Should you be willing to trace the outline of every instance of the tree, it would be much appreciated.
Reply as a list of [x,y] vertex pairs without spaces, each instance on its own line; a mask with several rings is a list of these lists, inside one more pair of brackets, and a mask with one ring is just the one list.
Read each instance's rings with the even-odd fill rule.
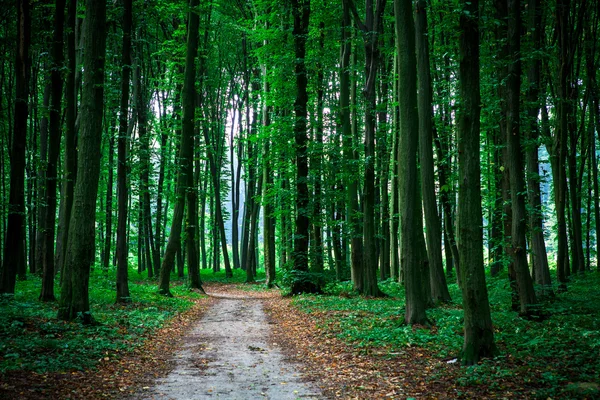
[[343,0],[348,2],[353,15],[355,23],[363,33],[365,54],[365,84],[363,90],[365,102],[365,165],[363,191],[363,257],[362,286],[359,293],[370,296],[379,296],[383,295],[377,284],[377,276],[378,260],[376,248],[376,236],[374,211],[375,207],[375,135],[376,113],[376,90],[377,73],[380,59],[379,54],[379,35],[382,30],[386,0],[377,0],[375,5],[372,0],[366,0],[366,17],[364,23],[360,20],[353,0]]
[[[308,77],[305,63],[306,49],[306,42],[308,33],[310,12],[310,0],[291,0],[294,27],[293,31],[295,59],[296,87],[297,92],[294,107],[295,114],[294,129],[296,157],[296,226],[294,244],[294,270],[299,273],[308,272],[308,248],[310,219],[308,180],[308,160],[307,147],[308,143],[307,130],[307,104],[308,100],[307,87]],[[315,283],[301,279],[296,279],[292,285],[292,293],[316,292],[320,290]]]
[[92,322],[90,311],[88,289],[90,268],[94,259],[95,210],[100,170],[100,149],[102,134],[102,119],[104,99],[104,75],[106,40],[106,2],[89,0],[86,3],[86,18],[84,43],[86,50],[83,59],[84,68],[81,107],[82,118],[78,143],[79,154],[77,167],[79,174],[74,190],[74,199],[67,244],[65,264],[63,273],[58,315],[58,319],[69,320],[81,318],[84,323]]
[[524,166],[522,160],[520,124],[520,94],[521,74],[520,49],[521,13],[519,0],[508,0],[508,7],[509,11],[508,34],[510,60],[508,68],[507,97],[507,119],[506,130],[508,148],[507,149],[507,167],[510,179],[510,193],[512,208],[511,244],[510,251],[516,274],[517,284],[520,303],[520,314],[525,315],[530,313],[532,308],[537,302],[527,262],[526,242],[525,183],[523,177]]
[[458,217],[459,255],[461,262],[461,274],[464,316],[464,340],[461,358],[464,365],[476,364],[482,357],[493,356],[497,351],[495,344],[483,264],[483,235],[481,225],[482,219],[480,185],[480,151],[479,147],[480,131],[480,106],[479,47],[479,0],[461,0],[461,10],[459,28],[461,34],[459,44],[459,93],[461,104],[458,127],[459,167]]
[[25,234],[24,226],[25,220],[25,196],[24,192],[25,176],[25,149],[27,130],[28,106],[28,85],[30,66],[29,51],[31,27],[30,10],[30,4],[28,0],[18,0],[17,5],[17,46],[15,67],[16,75],[15,89],[16,93],[12,145],[10,151],[10,186],[9,203],[3,264],[0,279],[0,293],[14,294],[17,271],[25,267],[25,250],[24,246]]
[[[174,264],[175,256],[181,245],[181,234],[186,196],[190,199],[189,191],[193,191],[193,164],[192,160],[193,154],[196,91],[195,86],[196,73],[195,62],[198,52],[198,41],[199,19],[198,0],[189,0],[188,29],[185,64],[184,79],[182,94],[182,129],[179,150],[179,161],[177,177],[176,202],[172,220],[170,233],[161,266],[159,287],[161,295],[172,296],[170,289],[170,274]],[[194,261],[195,246],[188,246],[188,251],[192,251],[192,261],[197,262],[197,255]]]
[[400,120],[400,132],[398,146],[400,227],[401,231],[401,242],[400,246],[401,260],[401,268],[404,274],[406,308],[405,315],[405,321],[409,324],[424,324],[428,322],[425,310],[428,301],[423,287],[428,284],[427,256],[423,234],[421,200],[417,173],[417,156],[419,135],[416,72],[415,35],[411,1],[407,0],[394,0],[395,9],[398,61],[398,97]]
[[127,157],[129,142],[128,117],[129,113],[129,93],[131,69],[131,39],[133,12],[132,7],[132,0],[124,0],[123,19],[123,35],[121,61],[122,65],[121,76],[121,93],[117,147],[117,156],[118,160],[117,169],[117,197],[118,207],[116,248],[117,264],[116,303],[130,302],[130,295],[128,283],[128,252],[127,237],[128,195],[128,181],[127,176],[128,168]]
[[53,68],[51,74],[51,100],[49,134],[48,158],[46,172],[46,211],[43,236],[42,253],[43,275],[43,285],[39,300],[54,301],[54,251],[56,208],[57,165],[60,149],[61,128],[60,123],[61,107],[63,91],[63,80],[61,73],[64,58],[63,51],[63,33],[65,8],[66,4],[65,0],[56,0],[55,5],[54,30],[52,48]]
[[418,92],[419,138],[419,157],[426,230],[427,252],[429,263],[429,282],[431,286],[431,293],[433,300],[446,302],[451,300],[447,285],[442,263],[441,230],[441,225],[436,202],[433,152],[432,97],[427,20],[427,0],[418,0],[416,4],[415,22],[417,59],[417,70],[419,87]]

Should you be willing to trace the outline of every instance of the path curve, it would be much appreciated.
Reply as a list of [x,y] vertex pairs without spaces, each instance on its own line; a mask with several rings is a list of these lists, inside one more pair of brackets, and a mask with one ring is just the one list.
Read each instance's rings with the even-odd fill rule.
[[290,362],[270,336],[270,328],[263,307],[263,301],[259,298],[221,292],[212,294],[208,293],[217,299],[183,340],[182,348],[174,355],[175,368],[164,378],[158,380],[153,388],[140,398],[181,399],[271,399],[276,400],[299,399],[323,399],[324,397],[316,386],[304,380],[299,370],[299,365]]

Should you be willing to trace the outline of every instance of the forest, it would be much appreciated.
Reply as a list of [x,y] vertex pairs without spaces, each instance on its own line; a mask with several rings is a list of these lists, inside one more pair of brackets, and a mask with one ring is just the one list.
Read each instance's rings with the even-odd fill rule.
[[[145,398],[144,390],[166,391],[154,381],[178,370],[165,357],[185,345],[196,328],[211,326],[213,312],[262,316],[272,338],[304,368],[314,386],[292,389],[311,398],[591,398],[600,395],[600,203],[598,171],[600,120],[599,0],[111,0],[6,0],[0,9],[0,348],[0,395],[28,398]],[[202,372],[213,369],[208,353],[194,361]],[[249,341],[249,353],[272,353]],[[270,399],[297,398],[271,391]],[[172,398],[193,398],[175,391]]]

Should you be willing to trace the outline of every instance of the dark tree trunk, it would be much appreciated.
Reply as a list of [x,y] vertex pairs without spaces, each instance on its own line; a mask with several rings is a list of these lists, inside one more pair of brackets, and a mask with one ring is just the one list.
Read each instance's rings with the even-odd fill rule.
[[350,92],[351,87],[350,72],[350,59],[352,47],[350,33],[351,25],[350,8],[348,2],[343,1],[343,11],[340,70],[340,117],[342,129],[343,153],[345,164],[346,209],[346,216],[350,231],[351,263],[351,273],[354,289],[362,294],[363,288],[363,243],[360,219],[361,212],[358,201],[358,170],[357,155],[354,151],[355,144],[353,138],[351,119]]
[[199,17],[197,8],[199,0],[189,0],[190,11],[188,15],[188,32],[182,101],[183,114],[179,156],[179,167],[177,177],[176,201],[169,238],[161,266],[159,290],[162,295],[172,296],[169,288],[170,282],[170,275],[174,262],[176,253],[180,246],[180,242],[186,195],[193,181],[193,170],[192,166],[195,111],[195,100],[196,96],[195,83],[196,74],[195,61],[198,51],[198,43]]
[[14,121],[12,142],[10,148],[10,186],[6,236],[5,241],[3,265],[0,277],[0,293],[14,294],[15,288],[17,271],[23,269],[25,264],[25,250],[24,246],[25,234],[24,226],[25,222],[25,153],[27,129],[28,107],[28,84],[30,68],[29,51],[31,29],[30,8],[29,0],[17,0],[17,45],[15,69],[16,73],[16,91]]
[[132,21],[132,0],[124,0],[122,53],[121,60],[122,67],[121,78],[121,92],[119,126],[117,142],[117,204],[118,208],[116,242],[117,267],[116,288],[116,303],[123,303],[131,301],[128,283],[128,255],[127,226],[129,206],[128,201],[128,171],[127,156],[130,137],[129,138],[128,120],[131,65],[131,43]]
[[523,174],[524,168],[521,147],[520,116],[520,93],[521,75],[520,48],[521,10],[519,0],[508,0],[509,17],[508,21],[508,36],[510,60],[508,68],[507,93],[507,156],[506,165],[510,178],[510,195],[512,207],[512,219],[510,252],[515,270],[520,304],[519,314],[524,315],[531,314],[531,309],[537,302],[532,280],[529,271],[527,261],[526,237],[525,184]]
[[[296,98],[294,104],[295,118],[294,122],[295,152],[297,170],[296,179],[296,227],[294,237],[294,252],[293,257],[294,263],[293,270],[299,272],[308,272],[308,265],[309,225],[310,225],[309,194],[307,181],[309,172],[307,148],[308,144],[307,127],[308,114],[307,109],[308,95],[307,91],[308,79],[305,62],[306,44],[308,34],[310,10],[310,0],[292,0],[292,11],[294,19],[293,35],[294,39],[296,86]],[[304,280],[296,280],[292,285],[291,290],[293,294],[319,291],[318,285]]]
[[[541,62],[540,58],[535,58],[529,67],[528,76],[529,86],[527,92],[527,102],[532,105],[528,109],[529,127],[529,138],[530,144],[527,148],[527,169],[528,177],[527,181],[528,197],[530,211],[529,220],[531,235],[532,251],[531,255],[535,280],[540,287],[540,294],[545,297],[553,296],[552,285],[544,237],[539,168],[538,156],[539,128],[537,122],[540,98],[539,93]],[[533,48],[540,48],[541,42],[543,9],[541,7],[540,0],[529,0],[528,4],[529,22],[529,30],[532,34]]]
[[441,225],[436,203],[433,152],[432,97],[427,20],[427,0],[418,0],[416,4],[415,22],[417,53],[418,80],[419,84],[418,97],[419,121],[419,156],[426,230],[427,252],[429,263],[429,282],[431,286],[431,296],[434,301],[447,302],[451,300],[447,285],[442,262],[441,233]]
[[461,33],[459,44],[459,94],[462,106],[459,116],[458,135],[459,183],[458,216],[459,249],[461,268],[464,317],[464,340],[461,358],[464,365],[475,365],[481,358],[495,355],[497,351],[495,344],[483,264],[483,232],[481,226],[482,217],[480,183],[480,107],[479,48],[479,0],[461,0],[462,10],[460,16],[459,29]]
[[557,0],[556,11],[556,22],[558,37],[558,47],[559,53],[558,62],[559,90],[557,102],[556,131],[553,147],[552,164],[555,198],[555,203],[558,231],[557,275],[559,284],[559,290],[565,290],[569,267],[566,215],[567,210],[566,205],[567,188],[566,171],[565,167],[566,163],[569,111],[568,103],[569,79],[572,68],[572,59],[570,55],[570,30],[569,21],[571,0]]
[[418,117],[416,56],[415,51],[415,32],[412,14],[412,5],[410,0],[395,0],[394,9],[396,20],[396,28],[399,75],[398,97],[400,118],[400,130],[398,146],[400,225],[401,230],[400,257],[402,273],[404,274],[406,307],[405,320],[406,324],[427,324],[428,320],[425,311],[428,301],[427,295],[424,290],[429,278],[426,249],[423,234],[421,200],[418,178],[417,159],[419,132]]
[[62,270],[64,266],[73,199],[74,189],[77,173],[77,134],[76,128],[77,106],[77,91],[78,59],[76,51],[77,4],[77,0],[69,0],[67,12],[67,63],[68,70],[65,94],[66,118],[65,141],[64,182],[61,191],[61,201],[59,217],[59,225],[56,245],[55,270]]
[[83,60],[84,72],[81,106],[81,120],[78,144],[79,157],[77,169],[80,173],[74,189],[74,199],[67,244],[67,248],[58,314],[59,319],[72,320],[82,315],[83,322],[91,322],[88,285],[90,269],[94,259],[95,209],[99,182],[104,96],[104,74],[106,43],[106,3],[89,0],[86,3],[86,17],[84,46],[86,50]]
[[46,171],[46,206],[44,241],[42,245],[43,273],[42,289],[39,300],[46,301],[51,301],[55,300],[54,291],[54,243],[57,202],[56,198],[57,178],[57,166],[60,150],[61,126],[60,127],[61,106],[63,83],[61,75],[64,60],[63,51],[63,39],[64,17],[66,3],[65,0],[57,0],[55,6],[54,30],[52,48],[53,68],[51,75],[52,97],[51,101],[48,149],[48,159]]

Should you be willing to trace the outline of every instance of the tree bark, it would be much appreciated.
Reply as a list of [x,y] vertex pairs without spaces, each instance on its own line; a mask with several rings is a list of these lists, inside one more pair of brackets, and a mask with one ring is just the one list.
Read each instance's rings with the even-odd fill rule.
[[421,199],[418,180],[417,159],[419,133],[417,91],[416,83],[417,79],[415,45],[415,33],[412,12],[412,2],[408,0],[394,0],[395,9],[398,61],[399,70],[398,75],[398,98],[400,117],[400,132],[398,145],[399,151],[398,159],[399,173],[399,197],[401,240],[400,258],[401,268],[404,275],[406,308],[404,321],[408,324],[427,324],[428,320],[425,311],[428,301],[424,290],[429,278],[428,263],[423,234]]
[[451,300],[447,285],[442,262],[441,233],[441,225],[436,202],[433,151],[433,131],[432,121],[433,117],[428,35],[427,20],[427,0],[418,0],[416,4],[415,20],[417,55],[418,81],[419,141],[419,156],[423,198],[423,206],[425,217],[427,252],[429,263],[429,281],[432,299],[436,302],[447,302]]
[[55,300],[54,291],[54,243],[57,202],[56,198],[57,178],[57,165],[60,149],[61,128],[60,123],[63,83],[61,75],[64,60],[63,49],[63,39],[64,17],[66,0],[56,0],[55,5],[54,30],[52,47],[53,69],[51,73],[51,84],[52,88],[48,148],[48,159],[46,171],[46,183],[45,187],[46,199],[46,211],[43,236],[42,253],[43,272],[42,289],[39,300],[46,301],[51,301]]
[[459,44],[459,94],[462,104],[458,128],[459,187],[458,210],[459,256],[460,257],[464,315],[464,340],[461,358],[464,365],[475,365],[482,357],[493,356],[497,351],[495,344],[483,264],[483,241],[480,181],[480,106],[479,49],[479,0],[461,0],[462,9],[459,22],[460,39]]
[[74,189],[74,200],[69,230],[69,234],[59,306],[58,318],[65,320],[82,319],[84,323],[92,322],[89,304],[89,272],[94,259],[95,209],[99,182],[104,96],[104,74],[106,43],[106,3],[92,0],[87,0],[86,5],[86,17],[84,46],[86,50],[83,60],[84,74],[81,104],[81,112],[82,116],[78,144],[79,156],[77,169],[80,173]]
[[118,135],[117,142],[117,204],[118,208],[116,242],[117,265],[116,288],[116,303],[123,303],[131,301],[128,283],[128,244],[127,240],[128,202],[128,173],[127,154],[130,140],[128,126],[130,81],[131,69],[131,43],[132,21],[132,0],[124,0],[123,33],[121,63],[122,67],[121,78],[121,92]]
[[509,17],[508,22],[508,35],[510,62],[508,67],[507,94],[507,123],[506,127],[507,143],[507,167],[510,179],[510,195],[512,207],[512,220],[510,252],[515,269],[520,306],[519,313],[523,315],[529,315],[537,301],[527,262],[526,238],[525,183],[523,177],[524,166],[522,160],[520,122],[520,93],[521,75],[520,48],[521,12],[519,0],[508,0]]
[[[294,21],[293,35],[294,41],[296,85],[296,98],[294,104],[295,117],[294,124],[295,148],[296,165],[297,169],[296,176],[296,225],[294,238],[293,269],[299,273],[308,272],[308,255],[310,216],[309,203],[308,178],[309,173],[307,148],[308,144],[307,127],[307,108],[308,96],[307,92],[308,78],[305,62],[306,44],[308,34],[310,10],[310,0],[292,0],[292,10]],[[291,290],[294,295],[305,292],[315,292],[319,290],[318,286],[312,282],[298,279],[293,282]]]
[[25,234],[24,226],[25,222],[25,153],[27,129],[28,107],[28,84],[30,69],[29,51],[31,27],[30,10],[30,0],[17,0],[17,45],[15,69],[16,73],[15,91],[16,91],[13,135],[10,153],[10,186],[6,236],[5,241],[3,265],[0,277],[0,293],[14,294],[15,288],[17,271],[23,269],[25,264],[25,250],[24,246]]
[[[530,143],[526,153],[528,178],[527,183],[529,206],[530,210],[529,219],[531,234],[532,251],[531,255],[535,280],[540,287],[540,294],[545,297],[553,297],[553,291],[544,237],[543,222],[538,155],[539,129],[537,121],[540,101],[539,93],[541,61],[537,56],[532,62],[529,68],[528,75],[529,86],[527,92],[527,102],[532,105],[528,108],[529,128],[529,137]],[[529,29],[532,35],[533,48],[540,48],[541,44],[542,22],[543,11],[539,0],[529,0],[528,4],[529,20]]]
[[193,180],[192,158],[193,154],[193,141],[195,113],[195,99],[196,95],[195,86],[196,71],[195,62],[198,52],[198,39],[199,21],[198,9],[199,0],[190,0],[189,4],[190,10],[188,14],[188,32],[182,100],[183,115],[182,120],[182,130],[179,151],[179,167],[177,177],[176,202],[168,241],[161,265],[159,289],[160,293],[167,296],[172,296],[170,289],[170,275],[174,262],[176,253],[181,246],[181,232],[186,198],[186,194]]

